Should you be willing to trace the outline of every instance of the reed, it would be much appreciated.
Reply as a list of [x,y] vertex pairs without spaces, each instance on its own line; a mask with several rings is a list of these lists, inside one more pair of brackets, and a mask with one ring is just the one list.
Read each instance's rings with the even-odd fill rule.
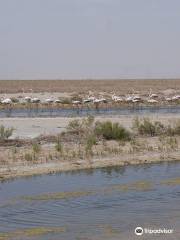
[[9,128],[5,128],[2,124],[0,127],[0,139],[1,141],[9,139],[12,135],[15,129],[13,127]]

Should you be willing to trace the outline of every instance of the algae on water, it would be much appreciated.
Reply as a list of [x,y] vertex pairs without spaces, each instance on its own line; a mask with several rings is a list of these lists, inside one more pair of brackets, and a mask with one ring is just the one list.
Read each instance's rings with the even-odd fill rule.
[[173,185],[171,186],[176,185],[180,185],[180,178],[171,178],[173,179],[168,179],[161,181],[161,184],[166,185]]
[[73,192],[63,192],[44,194],[33,196],[23,196],[22,199],[27,200],[33,201],[34,200],[46,201],[50,200],[67,199],[72,198],[76,198],[84,196],[87,196],[93,194],[93,192],[91,191],[75,191]]
[[4,240],[19,239],[23,239],[23,237],[36,237],[48,234],[53,234],[66,232],[66,228],[64,227],[34,227],[36,228],[22,229],[16,231],[4,233],[0,233],[0,240]]

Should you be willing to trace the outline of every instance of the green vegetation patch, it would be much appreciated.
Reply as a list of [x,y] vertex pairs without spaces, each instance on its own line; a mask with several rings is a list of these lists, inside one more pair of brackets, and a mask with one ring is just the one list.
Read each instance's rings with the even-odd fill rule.
[[98,136],[102,136],[104,139],[109,140],[129,140],[131,139],[131,135],[129,131],[118,123],[112,123],[111,121],[101,122],[97,121],[95,124],[95,134]]
[[151,182],[147,181],[137,181],[137,182],[125,184],[114,185],[110,188],[113,190],[126,191],[148,191],[153,189],[153,184]]
[[36,228],[22,229],[12,232],[4,233],[0,233],[0,240],[7,240],[21,238],[22,240],[22,237],[35,237],[44,235],[49,234],[61,233],[66,232],[66,228],[64,227],[34,227]]
[[39,201],[38,200],[42,201],[55,200],[67,199],[72,198],[76,198],[90,195],[94,193],[93,191],[76,191],[78,192],[74,191],[76,192],[66,192],[50,193],[44,194],[32,196],[23,196],[22,199],[31,201],[35,200]]
[[139,119],[137,116],[133,121],[132,129],[137,133],[140,135],[153,136],[161,135],[162,134],[166,133],[167,129],[166,128],[161,122],[157,121],[154,122],[152,121],[148,118]]
[[103,232],[104,232],[105,236],[110,236],[119,235],[120,234],[120,230],[111,226],[112,225],[103,225],[99,227],[102,228]]
[[13,128],[5,128],[2,124],[0,127],[0,139],[1,141],[6,140],[10,137],[12,136],[13,132],[15,129]]
[[22,230],[16,232],[16,234],[23,236],[25,236],[30,237],[43,235],[51,233],[58,233],[65,232],[66,230],[66,228],[64,227],[53,227],[49,228],[45,227],[36,227],[38,228],[34,228]]
[[7,233],[0,233],[0,240],[8,240],[9,238],[9,234]]
[[173,185],[171,186],[175,185],[173,186],[177,185],[180,185],[180,178],[171,178],[173,179],[169,179],[161,181],[161,184],[166,185]]

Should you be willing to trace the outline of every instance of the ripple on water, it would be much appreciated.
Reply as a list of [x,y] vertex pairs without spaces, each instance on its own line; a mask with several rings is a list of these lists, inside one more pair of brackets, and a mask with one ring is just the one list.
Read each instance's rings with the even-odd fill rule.
[[[1,235],[0,240],[13,239],[15,234],[21,239],[26,239],[20,235],[25,234],[27,239],[49,240],[52,239],[63,240],[86,239],[97,240],[122,239],[118,236],[126,236],[120,234],[126,233],[133,229],[137,222],[145,226],[158,226],[172,224],[177,228],[179,221],[179,196],[180,192],[179,175],[180,165],[173,165],[167,170],[167,165],[154,166],[153,167],[143,168],[137,174],[137,168],[130,167],[126,174],[119,174],[112,175],[110,181],[107,178],[107,173],[97,171],[92,175],[82,174],[80,181],[78,175],[71,177],[71,175],[65,176],[59,175],[51,181],[51,177],[47,176],[46,181],[47,189],[53,192],[46,193],[46,188],[35,179],[33,183],[38,185],[33,191],[29,191],[29,196],[26,190],[15,194],[16,198],[12,199],[8,199],[9,203],[1,204],[0,209],[0,232],[4,232],[4,236]],[[65,227],[67,231],[56,233],[51,229],[55,226]],[[30,233],[30,229],[34,229],[34,235],[29,237]],[[38,186],[41,192],[44,194],[38,194]],[[14,186],[8,191],[14,190]],[[97,178],[95,173],[99,173]],[[69,192],[64,192],[64,190],[69,190]],[[47,229],[50,231],[43,231]]]

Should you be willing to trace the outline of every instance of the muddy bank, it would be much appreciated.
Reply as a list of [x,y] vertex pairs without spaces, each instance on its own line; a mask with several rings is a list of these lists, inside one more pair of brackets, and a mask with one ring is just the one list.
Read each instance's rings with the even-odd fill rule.
[[148,164],[164,162],[169,162],[180,161],[180,151],[172,153],[166,154],[151,152],[147,154],[128,154],[123,156],[119,156],[99,158],[80,160],[76,160],[47,163],[29,165],[23,166],[25,165],[13,166],[1,166],[0,171],[0,181],[3,181],[9,179],[20,177],[24,177],[36,175],[48,174],[52,174],[60,172],[79,170],[86,169],[91,169],[108,167],[113,166],[120,166],[133,165]]

